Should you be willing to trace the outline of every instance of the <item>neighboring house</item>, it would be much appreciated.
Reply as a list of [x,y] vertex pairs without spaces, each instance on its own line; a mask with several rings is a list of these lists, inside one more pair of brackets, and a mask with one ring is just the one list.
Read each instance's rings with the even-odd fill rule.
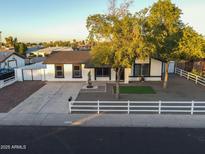
[[33,47],[28,47],[28,48],[26,52],[26,56],[29,57],[31,53],[34,53],[38,51],[39,50],[43,49],[45,47],[41,46],[35,46]]
[[35,57],[30,59],[30,64],[33,64],[42,62],[46,60],[46,57]]
[[26,58],[25,61],[26,65],[29,65],[42,62],[45,61],[46,57],[35,57],[31,58]]
[[[107,66],[95,67],[91,62],[91,56],[89,51],[57,51],[50,54],[44,62],[45,66],[46,64],[46,69],[44,69],[44,80],[49,81],[87,81],[88,79],[88,73],[90,70],[91,74],[91,80],[94,81],[116,81],[116,74],[113,68]],[[145,60],[141,60],[137,59],[133,63],[133,64],[132,68],[125,68],[121,76],[121,80],[127,83],[131,81],[139,81],[141,76],[145,77],[145,81],[161,81],[162,77],[162,66],[163,62],[159,60],[152,58],[146,58]]]
[[17,68],[25,66],[25,61],[24,57],[13,51],[1,51],[0,54],[0,69],[7,68],[5,69],[10,68]]
[[48,48],[43,48],[30,52],[29,53],[30,56],[45,57],[50,54],[54,51],[70,51],[73,49],[69,47],[46,47]]

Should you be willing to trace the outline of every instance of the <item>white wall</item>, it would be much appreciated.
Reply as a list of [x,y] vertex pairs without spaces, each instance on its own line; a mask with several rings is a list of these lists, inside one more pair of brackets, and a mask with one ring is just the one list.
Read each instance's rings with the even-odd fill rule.
[[[150,77],[145,77],[145,80],[148,81],[161,81],[162,69],[162,62],[158,60],[151,58],[150,74]],[[145,58],[147,59],[141,60],[136,59],[135,62],[136,63],[141,64],[145,63],[143,64],[149,63],[149,58]],[[129,77],[129,81],[138,81],[141,79],[138,77]],[[132,66],[132,70],[127,72],[128,73],[132,75],[130,76],[134,76],[133,72],[134,68]],[[126,79],[125,82],[127,82]]]
[[110,78],[108,77],[96,77],[96,81],[110,81]]
[[[64,64],[64,78],[55,78],[55,65],[53,64],[46,64],[47,68],[45,70],[45,80],[50,81],[86,81],[88,80],[88,76],[87,75],[90,70],[91,72],[91,77],[92,81],[95,81],[95,75],[94,68],[90,69],[88,69],[84,68],[84,63],[82,66],[82,78],[73,78],[72,71],[72,64]],[[158,60],[154,59],[151,59],[151,65],[150,76],[152,77],[147,77],[146,80],[149,81],[160,81],[161,79],[162,62]],[[115,69],[111,69],[111,80],[110,79],[109,77],[96,77],[96,81],[114,81],[116,80],[116,74],[114,70]],[[129,78],[130,75],[132,75],[132,70],[130,69],[125,69],[125,83],[128,83],[129,79],[131,81],[137,81],[140,79],[136,78]],[[149,58],[147,58],[143,61],[144,60],[136,60],[137,63],[149,63]]]
[[15,71],[15,76],[17,81],[30,80],[43,80],[44,82],[44,71],[45,65],[41,63],[36,63],[36,64],[24,66],[25,67],[16,68]]
[[[95,72],[94,68],[85,68],[85,66],[86,65],[82,64],[82,78],[73,78],[72,69],[72,64],[64,64],[64,78],[55,78],[55,65],[53,64],[46,64],[47,68],[45,70],[45,80],[48,81],[87,81],[88,79],[88,72],[91,71],[91,80],[94,81],[95,81]],[[96,77],[96,81],[111,81],[115,81],[116,78],[114,69],[111,69],[111,80],[110,79],[109,77]]]
[[136,58],[135,63],[138,64],[142,64],[149,63],[149,58],[141,59]]
[[15,69],[15,77],[17,81],[23,81],[22,69]]
[[92,69],[86,69],[84,64],[82,64],[82,78],[73,78],[72,69],[72,64],[64,64],[64,78],[55,78],[55,65],[53,64],[48,64],[46,65],[45,74],[45,80],[50,81],[87,81],[88,79],[88,72],[91,71],[92,78],[90,79],[94,80],[94,70]]
[[[161,77],[145,77],[145,81],[161,81],[162,80]],[[140,81],[140,78],[138,77],[129,77],[129,81]]]
[[[53,64],[47,64],[45,69],[44,67],[45,66],[39,63],[39,65],[36,64],[17,69],[16,68],[15,74],[16,72],[16,77],[18,81],[22,81],[23,79],[22,74],[22,70],[24,75],[24,80],[33,80],[54,81],[87,81],[88,79],[88,72],[91,71],[91,80],[94,81],[95,81],[95,73],[94,68],[87,69],[83,63],[82,66],[82,78],[73,78],[72,69],[72,64],[64,64],[64,78],[55,78],[55,65]],[[162,65],[161,61],[155,60],[156,59],[151,59],[151,70],[150,72],[152,77],[146,77],[145,79],[148,81],[160,81],[161,79],[161,70]],[[128,77],[132,75],[132,69],[126,68],[125,71],[125,83],[127,83],[130,81],[138,81],[139,79],[140,78],[132,77]],[[111,80],[110,79],[109,77],[96,77],[96,81],[114,81],[116,80],[116,74],[114,70],[115,69],[111,69]],[[32,70],[34,72],[31,72],[31,68]],[[146,62],[147,64],[147,59]],[[155,77],[158,76],[160,77]]]
[[23,72],[23,76],[24,74],[23,79],[26,80],[33,80],[32,77],[32,70],[28,69],[30,70],[22,70]]
[[151,59],[151,65],[150,76],[161,76],[162,72],[161,73],[162,69],[162,62],[158,60],[154,59]]
[[128,77],[131,76],[131,70],[132,72],[131,68],[126,68],[124,72],[125,73],[124,77],[124,81],[125,83],[129,83],[130,78]]

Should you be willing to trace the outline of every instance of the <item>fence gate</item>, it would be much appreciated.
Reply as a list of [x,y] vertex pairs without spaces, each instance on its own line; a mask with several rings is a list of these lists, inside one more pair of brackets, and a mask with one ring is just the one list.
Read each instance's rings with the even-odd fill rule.
[[40,69],[23,69],[22,72],[23,80],[37,80],[41,81],[43,77],[42,70]]

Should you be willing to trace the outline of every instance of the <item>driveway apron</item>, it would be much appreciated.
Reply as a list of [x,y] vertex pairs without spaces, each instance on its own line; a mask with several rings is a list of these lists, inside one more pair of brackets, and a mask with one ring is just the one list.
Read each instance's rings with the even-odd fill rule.
[[68,99],[70,96],[75,100],[81,88],[84,84],[83,82],[75,82],[73,83],[69,82],[48,82],[47,84],[24,101],[8,113],[27,113],[31,114],[36,113],[42,114],[47,113],[68,113],[69,104],[68,103]]

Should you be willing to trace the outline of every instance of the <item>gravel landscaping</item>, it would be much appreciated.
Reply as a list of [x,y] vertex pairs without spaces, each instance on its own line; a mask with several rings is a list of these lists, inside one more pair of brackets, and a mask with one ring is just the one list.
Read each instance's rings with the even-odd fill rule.
[[[163,89],[162,87],[163,83],[161,82],[142,82],[144,83],[138,82],[132,83],[128,85],[123,84],[121,85],[128,86],[137,86],[135,87],[144,86],[149,86],[153,88],[153,90],[157,93],[153,94],[121,94],[120,96],[120,100],[141,101],[160,101],[158,100],[165,101],[193,101],[191,100],[198,101],[204,101],[205,99],[205,87],[200,85],[196,85],[194,82],[178,76],[170,76],[167,89]],[[109,101],[116,100],[113,90],[113,86],[115,86],[115,84],[107,83],[106,90],[106,92],[102,92],[100,93],[94,92],[84,93],[80,92],[76,100],[79,101],[95,101],[99,100],[104,101],[102,100]]]
[[23,82],[17,82],[9,86],[2,89],[0,89],[0,111],[1,113],[10,111],[10,110],[16,106],[32,94],[38,90],[46,84],[45,82],[39,81],[25,81]]

